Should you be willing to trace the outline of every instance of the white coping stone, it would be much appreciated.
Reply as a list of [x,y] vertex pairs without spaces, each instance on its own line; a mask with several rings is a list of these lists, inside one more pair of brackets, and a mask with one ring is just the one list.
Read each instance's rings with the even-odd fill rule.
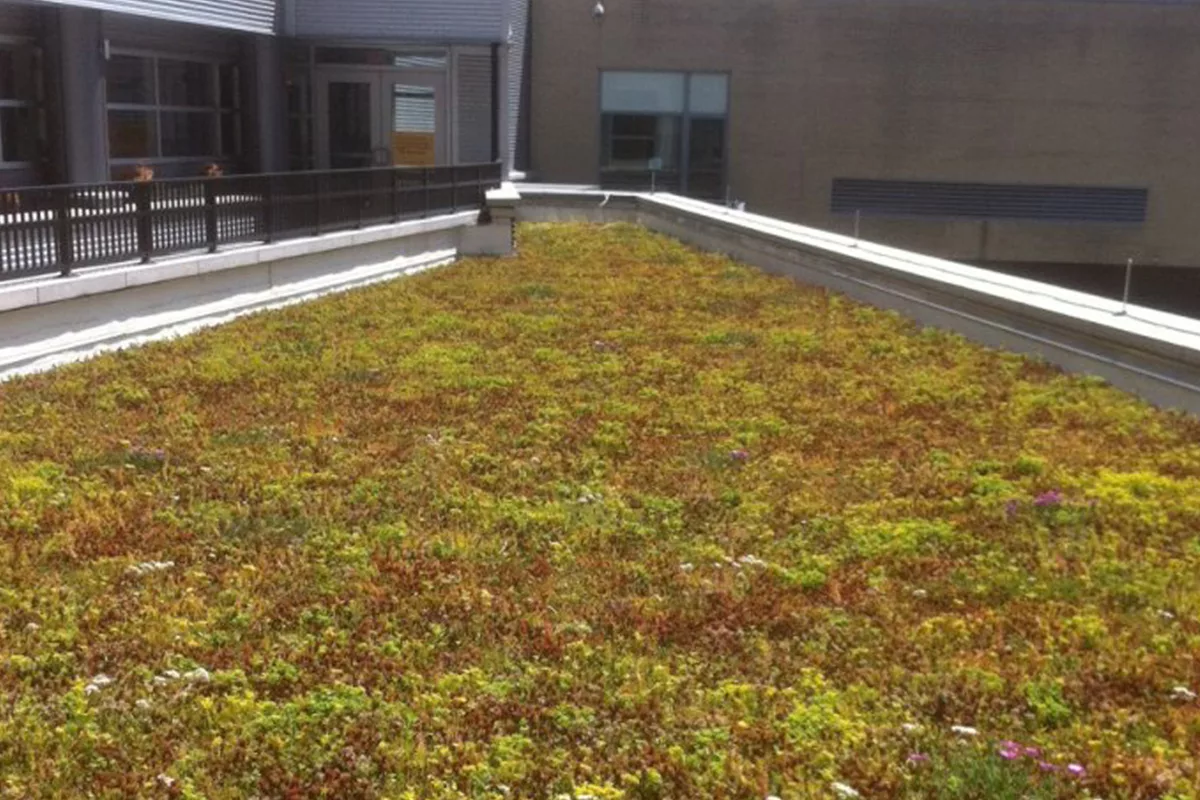
[[126,288],[125,271],[121,270],[58,280],[37,285],[37,304],[42,305],[67,300],[86,295],[97,294]]
[[189,260],[185,261],[176,261],[168,263],[148,265],[132,268],[125,271],[126,287],[133,287],[196,276],[198,272],[198,265],[196,260]]
[[38,305],[38,286],[14,286],[11,291],[0,293],[0,312],[18,309],[24,307]]

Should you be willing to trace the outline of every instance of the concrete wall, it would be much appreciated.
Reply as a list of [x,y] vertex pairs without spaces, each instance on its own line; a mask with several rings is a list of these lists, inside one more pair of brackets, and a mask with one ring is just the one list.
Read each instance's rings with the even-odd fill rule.
[[0,378],[35,372],[123,346],[179,335],[251,312],[305,300],[452,262],[459,253],[506,253],[511,246],[511,216],[497,221],[497,225],[478,225],[478,212],[466,211],[433,218],[228,251],[211,255],[187,255],[146,265],[139,264],[82,270],[67,277],[38,278],[0,283]]
[[590,3],[535,2],[533,9],[532,172],[541,181],[594,183],[599,169],[598,69],[730,70],[730,179],[732,191],[755,211],[836,230],[849,230],[853,221],[829,213],[831,182],[834,177],[1141,187],[1150,188],[1149,217],[1144,226],[1068,225],[1047,223],[866,219],[863,233],[900,246],[960,259],[1118,263],[1132,256],[1144,263],[1200,266],[1200,243],[1195,220],[1200,203],[1200,91],[1200,4],[1193,2],[1107,2],[1092,0],[606,0],[607,13],[601,25],[590,19]]

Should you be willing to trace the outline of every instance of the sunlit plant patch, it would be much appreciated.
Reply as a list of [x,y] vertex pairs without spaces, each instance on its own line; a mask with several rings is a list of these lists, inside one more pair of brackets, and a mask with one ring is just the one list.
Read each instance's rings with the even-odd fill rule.
[[513,798],[1191,798],[1200,790],[1200,425],[1102,385],[741,266],[626,226],[526,226],[515,261],[471,261],[0,386],[0,795],[8,797]]

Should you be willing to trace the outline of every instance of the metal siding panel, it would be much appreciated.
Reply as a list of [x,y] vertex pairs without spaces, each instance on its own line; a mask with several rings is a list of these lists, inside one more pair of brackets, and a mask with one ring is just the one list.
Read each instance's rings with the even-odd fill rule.
[[25,37],[32,37],[37,34],[39,27],[38,9],[32,6],[18,5],[0,2],[0,34]]
[[119,13],[192,24],[269,34],[274,32],[277,0],[46,0],[54,4],[90,8]]
[[491,54],[458,54],[458,79],[456,95],[458,126],[458,155],[460,163],[483,163],[491,160]]
[[124,15],[105,15],[103,22],[104,37],[116,48],[143,49],[196,57],[209,57],[232,62],[241,60],[243,37],[233,32],[200,29],[175,23]]
[[1146,222],[1148,190],[1139,188],[963,183],[844,179],[833,181],[831,209],[834,213],[861,213],[875,216],[923,217],[950,219],[998,219],[1055,222],[1088,222],[1122,224],[1140,224]]
[[295,0],[294,21],[296,35],[307,36],[365,38],[436,42],[502,42],[505,34],[505,0]]

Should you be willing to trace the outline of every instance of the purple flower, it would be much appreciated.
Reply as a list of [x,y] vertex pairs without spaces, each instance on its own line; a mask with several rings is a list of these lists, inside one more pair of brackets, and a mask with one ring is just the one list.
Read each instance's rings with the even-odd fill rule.
[[730,455],[731,459],[740,463],[745,463],[749,458],[749,453],[743,449],[738,449],[731,452]]
[[1041,761],[1038,765],[1039,769],[1045,772],[1056,772],[1060,769],[1057,766],[1049,762]]
[[1035,506],[1040,507],[1052,507],[1060,505],[1063,500],[1062,494],[1057,490],[1051,490],[1036,497],[1034,501]]
[[1083,777],[1086,773],[1085,768],[1079,764],[1072,763],[1067,765],[1066,771],[1074,777],[1079,778]]
[[1022,752],[1018,745],[1013,747],[1002,747],[999,752],[1000,757],[1006,760],[1015,760],[1021,757]]
[[914,765],[924,764],[930,761],[930,758],[927,754],[915,752],[909,755],[907,759],[907,763]]
[[1023,747],[1023,753],[1026,757],[1035,759],[1040,758],[1042,754],[1042,749],[1035,747]]

